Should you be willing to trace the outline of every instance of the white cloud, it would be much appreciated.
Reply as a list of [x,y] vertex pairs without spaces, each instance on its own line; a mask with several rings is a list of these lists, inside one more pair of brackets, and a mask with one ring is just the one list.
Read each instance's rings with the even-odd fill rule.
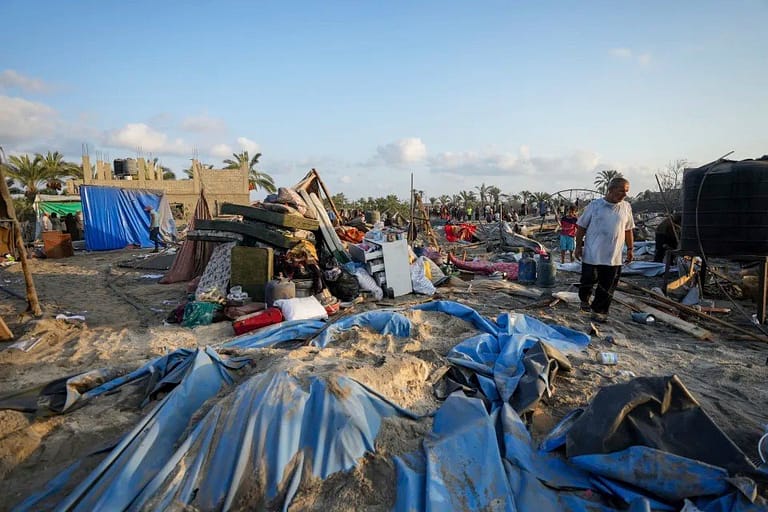
[[513,187],[522,182],[527,183],[526,188],[543,190],[551,192],[576,186],[591,185],[593,174],[601,165],[600,156],[592,151],[576,151],[563,156],[530,156],[530,149],[526,146],[521,146],[519,154],[510,153],[445,152],[429,159],[428,164],[430,171],[437,174],[451,175],[451,180],[465,178],[470,183],[486,177],[504,182],[504,186]]
[[615,57],[622,58],[631,58],[633,54],[632,52],[633,51],[628,48],[614,48],[610,50],[610,54]]
[[627,59],[645,66],[651,63],[652,57],[650,53],[637,53],[632,50],[628,48],[614,48],[609,51],[611,56],[622,59]]
[[212,147],[209,152],[213,156],[224,158],[232,157],[233,151],[232,147],[226,144],[220,143],[222,144],[217,144]]
[[644,53],[639,55],[638,54],[637,60],[638,58],[638,62],[642,65],[649,65],[652,59],[651,55],[648,53]]
[[27,100],[22,98],[5,96],[0,95],[0,140],[15,141],[23,141],[28,139],[44,137],[54,132],[58,117],[56,110],[44,104]]
[[425,145],[420,138],[407,138],[376,148],[379,158],[389,165],[396,166],[423,161],[428,153]]
[[33,93],[42,93],[50,91],[53,88],[48,84],[41,80],[25,76],[14,70],[6,69],[0,73],[0,89],[8,89],[13,88],[18,89],[24,92]]
[[260,151],[260,146],[255,142],[245,137],[238,137],[237,140],[238,145],[242,148],[242,150],[248,151],[250,156],[252,156]]
[[342,176],[339,179],[340,182],[345,184],[349,184],[352,182],[352,178],[350,176],[346,175]]
[[191,116],[184,119],[181,124],[181,129],[188,132],[203,133],[210,133],[223,132],[226,128],[225,122],[221,119],[211,117],[204,114],[197,116]]
[[134,150],[138,149],[143,152],[161,153],[182,155],[189,154],[192,150],[191,146],[187,144],[181,139],[177,139],[171,140],[166,134],[156,130],[143,123],[129,123],[123,127],[108,133],[104,144],[119,148]]

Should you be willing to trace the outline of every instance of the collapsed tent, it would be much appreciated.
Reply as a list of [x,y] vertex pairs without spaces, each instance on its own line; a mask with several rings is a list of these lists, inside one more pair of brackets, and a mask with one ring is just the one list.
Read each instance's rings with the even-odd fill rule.
[[154,245],[149,238],[149,217],[143,209],[149,205],[156,210],[159,216],[160,232],[163,239],[170,240],[176,237],[176,227],[167,198],[161,191],[125,189],[110,187],[83,185],[80,189],[85,229],[86,249],[94,251],[120,249],[132,245],[148,248]]
[[[391,458],[397,473],[395,495],[390,506],[397,510],[613,511],[624,510],[751,511],[766,507],[748,476],[758,476],[756,469],[713,425],[676,378],[621,387],[595,398],[591,411],[571,416],[568,424],[554,431],[545,447],[536,446],[519,415],[539,396],[550,391],[555,365],[567,370],[567,354],[580,351],[589,341],[588,335],[560,326],[546,325],[522,314],[504,313],[493,322],[465,305],[439,300],[412,309],[445,313],[466,323],[481,333],[458,344],[448,354],[449,362],[464,372],[479,399],[461,389],[449,395],[435,413],[433,425],[415,451]],[[286,357],[284,364],[237,379],[260,354],[259,348],[296,340],[332,348],[339,334],[358,325],[400,338],[412,332],[409,318],[396,311],[379,310],[359,314],[329,326],[319,321],[300,321],[266,328],[211,348],[178,350],[128,374],[62,401],[87,407],[87,400],[140,381],[150,400],[167,393],[75,488],[63,493],[70,469],[50,482],[46,489],[17,506],[16,510],[35,510],[54,506],[59,510],[163,510],[172,506],[200,510],[223,510],[251,508],[289,509],[304,486],[355,468],[367,453],[375,453],[383,424],[395,417],[410,422],[419,417],[353,379],[340,375],[297,377],[291,370],[297,361]],[[680,451],[679,425],[687,425],[686,440],[724,458],[689,449]],[[603,411],[612,412],[594,430],[590,420]],[[701,431],[709,433],[703,442],[697,437]],[[715,464],[731,460],[730,469]],[[641,436],[632,429],[641,424]],[[551,362],[542,359],[540,348]]]
[[[215,244],[200,240],[186,239],[182,245],[175,258],[170,269],[159,282],[163,284],[167,284],[190,280],[202,274],[209,260]],[[194,231],[196,223],[200,220],[207,220],[211,219],[210,211],[203,191],[201,191],[193,216],[187,227],[187,233]]]

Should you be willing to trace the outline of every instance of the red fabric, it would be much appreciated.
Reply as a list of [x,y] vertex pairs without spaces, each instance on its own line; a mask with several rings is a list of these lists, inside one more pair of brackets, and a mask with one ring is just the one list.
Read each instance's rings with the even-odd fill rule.
[[242,334],[267,326],[282,322],[284,318],[280,309],[273,307],[238,318],[233,323],[233,328],[238,335]]
[[577,225],[577,218],[575,217],[565,216],[560,219],[561,227],[561,234],[568,236],[574,237],[576,235]]
[[506,273],[508,280],[518,280],[518,263],[475,261],[464,261],[457,259],[452,253],[448,253],[448,257],[451,264],[460,269],[479,273],[490,274],[497,271]]
[[452,243],[460,240],[465,241],[472,241],[477,228],[475,225],[469,224],[460,224],[458,225],[445,225],[445,232],[447,241]]
[[[178,251],[171,267],[159,282],[162,284],[167,284],[189,280],[201,275],[205,269],[214,247],[214,243],[201,241],[189,240],[185,240]],[[208,219],[212,219],[207,202],[202,191],[196,206],[194,214],[188,226],[188,230],[193,230],[195,225],[195,220]]]

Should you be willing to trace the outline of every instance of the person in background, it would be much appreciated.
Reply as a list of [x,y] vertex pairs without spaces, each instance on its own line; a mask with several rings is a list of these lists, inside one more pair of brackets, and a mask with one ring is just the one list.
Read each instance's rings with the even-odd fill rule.
[[46,232],[51,231],[53,230],[52,223],[51,219],[47,213],[44,213],[42,219],[42,231]]
[[55,212],[50,213],[50,219],[52,226],[52,231],[62,231],[62,225],[61,220]]
[[157,253],[159,250],[160,241],[159,240],[159,217],[157,213],[152,206],[148,205],[143,208],[149,215],[150,219],[149,228],[149,236],[150,240],[154,243],[154,248],[153,252]]
[[[630,263],[633,259],[633,232],[634,224],[631,206],[624,200],[630,191],[629,181],[624,178],[614,178],[609,183],[605,197],[591,201],[577,221],[575,257],[582,260],[582,271],[579,290],[582,311],[592,311],[592,319],[599,322],[606,322],[614,291],[621,275],[622,257],[622,246],[626,244],[627,252],[625,263]],[[590,300],[595,283],[597,285],[594,298],[590,305]]]
[[560,249],[561,263],[565,264],[565,256],[568,252],[570,259],[570,263],[574,262],[575,239],[577,228],[577,220],[575,208],[572,206],[568,208],[567,214],[562,216],[559,220],[561,230],[560,231]]
[[80,240],[79,231],[77,227],[77,223],[75,217],[72,213],[68,213],[64,218],[64,224],[66,228],[66,232],[70,234],[72,241],[76,241]]
[[654,262],[663,262],[667,249],[675,250],[678,246],[678,238],[677,233],[679,233],[681,220],[681,214],[676,212],[670,217],[666,217],[657,227],[655,233],[655,245]]
[[82,211],[78,211],[75,216],[78,233],[80,234],[81,238],[84,237],[84,225],[83,220]]

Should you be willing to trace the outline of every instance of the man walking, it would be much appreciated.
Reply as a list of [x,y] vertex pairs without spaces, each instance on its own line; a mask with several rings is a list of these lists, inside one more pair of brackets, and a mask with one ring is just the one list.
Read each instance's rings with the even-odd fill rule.
[[157,253],[159,250],[159,217],[156,211],[150,205],[146,205],[144,209],[150,216],[149,234],[150,241],[154,242],[154,248],[153,252]]
[[[634,224],[631,206],[624,200],[629,192],[629,183],[626,179],[618,177],[610,180],[605,197],[590,202],[577,222],[575,257],[582,260],[582,271],[579,289],[582,311],[592,311],[592,319],[601,322],[606,321],[613,294],[621,275],[622,257],[622,246],[626,244],[627,250],[626,263],[633,261],[633,232]],[[589,303],[595,283],[597,286],[593,302]]]

